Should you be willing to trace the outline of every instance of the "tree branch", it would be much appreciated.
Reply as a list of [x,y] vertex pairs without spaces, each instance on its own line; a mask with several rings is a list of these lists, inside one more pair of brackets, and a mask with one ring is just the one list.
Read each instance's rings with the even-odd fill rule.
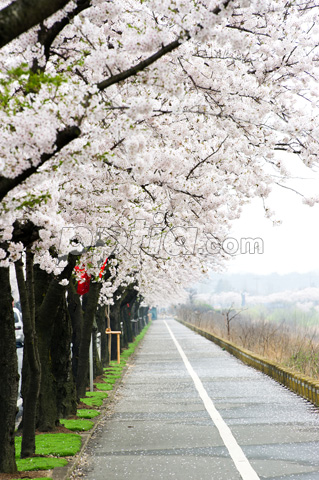
[[68,259],[68,263],[67,265],[58,277],[52,276],[48,289],[39,310],[38,314],[39,318],[43,317],[43,313],[46,312],[44,317],[47,321],[51,320],[53,323],[54,317],[56,314],[55,310],[52,310],[51,306],[55,304],[55,305],[59,305],[61,301],[61,295],[65,292],[67,288],[65,285],[61,285],[59,282],[64,279],[70,280],[71,276],[77,260],[79,256],[75,255],[69,254]]
[[[188,41],[191,37],[189,33],[185,31],[185,37],[184,39],[180,37],[174,41],[164,46],[154,54],[147,59],[143,60],[136,65],[116,75],[112,75],[107,79],[97,84],[97,87],[102,91],[110,86],[125,80],[130,77],[135,75],[149,66],[154,63],[163,56],[173,51],[179,47],[184,41]],[[213,9],[212,12],[217,15],[231,3],[231,0],[226,0],[222,3],[222,7],[218,6]]]
[[67,13],[65,17],[55,23],[48,29],[42,24],[40,29],[38,33],[38,37],[39,41],[44,47],[45,56],[48,61],[50,54],[50,50],[53,42],[58,35],[70,22],[74,17],[84,10],[91,6],[91,0],[77,0],[77,5],[72,11]]
[[191,170],[189,172],[186,177],[186,180],[188,180],[194,171],[201,165],[207,161],[215,154],[220,150],[222,146],[225,142],[228,137],[228,135],[227,135],[217,148],[217,149],[213,151],[213,152],[193,166]]
[[[116,75],[114,75],[103,81],[97,84],[98,88],[102,91],[112,85],[120,82],[125,80],[130,77],[135,75],[160,59],[160,58],[178,48],[182,44],[182,40],[183,39],[179,38],[174,41],[163,47],[154,54],[148,58],[140,62],[136,65]],[[189,40],[190,36],[188,34],[185,41]]]
[[34,26],[38,24],[65,6],[70,0],[16,0],[0,11],[0,48],[7,44]]
[[7,193],[20,184],[32,175],[38,171],[39,167],[49,160],[65,146],[80,135],[81,133],[80,129],[76,126],[69,126],[64,129],[58,132],[56,138],[55,144],[56,148],[52,153],[43,153],[40,158],[40,162],[36,165],[24,170],[21,174],[14,178],[9,178],[0,176],[0,202],[7,194]]

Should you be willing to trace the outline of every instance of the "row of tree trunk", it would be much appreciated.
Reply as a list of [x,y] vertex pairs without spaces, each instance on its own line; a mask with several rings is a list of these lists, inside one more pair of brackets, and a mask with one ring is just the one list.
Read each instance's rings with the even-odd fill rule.
[[[116,331],[122,331],[121,340],[121,348],[125,348],[147,322],[148,307],[141,307],[137,291],[132,284],[117,291],[113,298],[118,298],[112,306],[106,307],[98,305],[101,282],[91,282],[89,292],[82,296],[77,293],[76,282],[72,275],[77,258],[73,256],[59,278],[47,273],[34,264],[32,250],[26,249],[25,266],[21,260],[16,262],[15,267],[23,319],[25,340],[23,356],[22,382],[21,393],[23,400],[23,414],[19,429],[22,433],[21,458],[32,456],[35,452],[35,431],[53,431],[59,424],[59,419],[76,414],[77,404],[80,398],[84,397],[88,386],[89,356],[90,341],[93,337],[94,363],[94,376],[100,375],[110,360],[108,353],[108,335],[104,332],[107,326]],[[1,293],[0,298],[0,473],[14,473],[16,469],[14,441],[14,434],[19,382],[12,301],[8,268],[0,268]],[[116,336],[112,334],[112,360],[116,355]],[[101,358],[97,355],[96,340],[98,334],[101,345]],[[69,280],[68,286],[63,285],[62,279]],[[108,274],[107,269],[105,273],[106,279]]]

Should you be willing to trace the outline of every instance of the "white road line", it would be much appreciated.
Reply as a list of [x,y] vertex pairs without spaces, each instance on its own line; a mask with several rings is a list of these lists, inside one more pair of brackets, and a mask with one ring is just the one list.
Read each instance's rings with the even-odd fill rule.
[[176,339],[172,331],[165,320],[163,320],[175,344],[177,349],[181,356],[188,371],[203,402],[206,409],[218,430],[221,437],[235,465],[243,480],[260,480],[257,474],[248,461],[241,448],[238,444],[231,431],[217,410],[198,376],[195,372],[190,363],[182,348]]

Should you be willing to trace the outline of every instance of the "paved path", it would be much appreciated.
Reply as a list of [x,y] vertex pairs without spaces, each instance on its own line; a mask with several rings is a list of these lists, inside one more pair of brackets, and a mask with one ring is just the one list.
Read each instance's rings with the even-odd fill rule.
[[263,374],[245,365],[212,343],[171,319],[153,322],[133,363],[125,376],[112,411],[89,443],[84,479],[93,480],[158,480],[162,479],[193,480],[255,480],[259,479],[276,480],[319,480],[319,411]]

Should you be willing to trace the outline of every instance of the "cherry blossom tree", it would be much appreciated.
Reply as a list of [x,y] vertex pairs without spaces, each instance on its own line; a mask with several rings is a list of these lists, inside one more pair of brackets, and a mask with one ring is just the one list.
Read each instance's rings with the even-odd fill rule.
[[[114,304],[117,296],[131,286],[152,305],[184,293],[182,289],[211,266],[217,270],[228,257],[221,247],[233,219],[238,218],[243,204],[256,195],[264,199],[266,216],[272,217],[265,201],[275,179],[281,184],[287,175],[279,159],[282,149],[298,156],[309,166],[315,165],[318,157],[318,98],[315,83],[318,76],[318,7],[314,1],[243,1],[161,2],[136,0],[116,2],[93,0],[89,2],[52,2],[52,9],[43,11],[26,24],[27,32],[14,27],[13,41],[4,36],[0,56],[0,129],[1,267],[5,271],[11,262],[19,262],[27,244],[36,266],[51,276],[62,296],[70,277],[62,278],[61,271],[70,267],[70,256],[80,256],[79,265],[84,265],[94,286],[94,303]],[[93,320],[90,313],[83,345],[84,357]],[[99,278],[101,263],[111,255],[104,281]],[[0,22],[12,15],[4,8],[0,12]],[[0,470],[12,469],[13,460],[9,467],[0,462]],[[7,430],[0,446],[13,434]],[[27,230],[27,239],[21,237],[21,229]],[[5,323],[13,322],[8,312]],[[311,204],[317,199],[304,199]]]

